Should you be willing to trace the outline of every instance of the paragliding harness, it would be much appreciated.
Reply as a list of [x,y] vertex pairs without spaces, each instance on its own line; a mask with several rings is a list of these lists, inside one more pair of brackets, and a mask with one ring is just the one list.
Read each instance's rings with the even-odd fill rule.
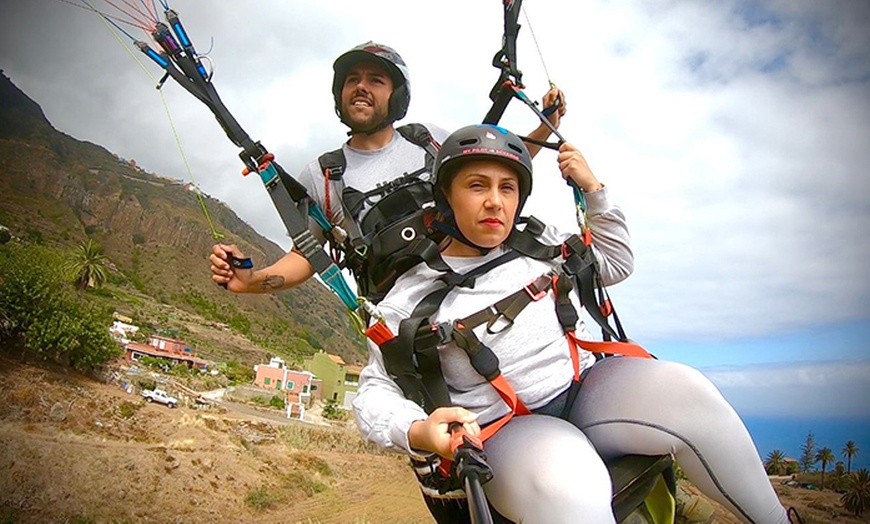
[[[392,286],[397,278],[420,260],[418,250],[437,249],[438,233],[432,226],[435,210],[430,179],[434,159],[441,146],[423,124],[406,124],[395,129],[404,139],[424,149],[426,159],[424,167],[365,192],[345,186],[343,177],[347,161],[341,148],[319,156],[318,162],[324,177],[326,200],[324,210],[329,221],[335,218],[329,196],[333,187],[340,196],[345,216],[348,220],[345,235],[335,234],[343,231],[334,229],[328,240],[333,259],[340,267],[350,269],[357,282],[359,293],[377,304]],[[371,206],[360,220],[360,215],[367,204]]]
[[[527,240],[544,229],[531,219],[523,234],[511,235],[506,243],[511,249],[506,254],[463,275],[457,275],[448,269],[442,280],[446,285],[423,299],[408,318],[400,322],[399,333],[396,337],[380,323],[375,323],[367,332],[368,337],[380,346],[387,370],[408,398],[418,403],[429,413],[441,405],[449,405],[449,397],[440,368],[437,346],[452,341],[466,352],[474,369],[490,382],[511,410],[507,415],[485,427],[481,439],[472,438],[460,428],[452,433],[453,462],[436,457],[422,461],[411,459],[429,510],[438,522],[469,522],[474,523],[509,522],[488,505],[481,485],[492,478],[492,471],[486,462],[482,442],[516,415],[530,413],[500,374],[496,355],[478,340],[471,329],[485,322],[487,331],[510,328],[517,313],[532,300],[540,300],[553,289],[557,315],[568,340],[575,372],[565,409],[571,406],[580,388],[578,346],[595,354],[597,359],[616,354],[654,358],[626,337],[601,281],[591,244],[591,233],[585,226],[585,198],[582,190],[568,180],[573,190],[582,237],[573,236],[561,246],[547,246]],[[676,483],[672,455],[652,456],[628,455],[608,464],[613,484],[612,505],[618,523],[637,516],[644,521],[659,524],[674,523]],[[472,285],[475,277],[520,254],[543,260],[556,258],[553,248],[565,260],[555,272],[544,275],[509,297],[471,316],[448,325],[434,325],[428,320],[453,287]],[[497,125],[511,100],[515,98],[523,102],[559,140],[553,143],[520,136],[524,141],[557,151],[565,140],[547,117],[562,103],[558,98],[552,106],[541,111],[523,92],[522,73],[517,67],[516,44],[522,0],[503,0],[504,30],[501,49],[493,56],[492,65],[501,72],[489,95],[493,103],[483,120],[484,124]],[[602,328],[603,342],[581,341],[573,333],[578,316],[567,296],[574,284],[583,307]],[[612,315],[617,329],[610,328],[606,318]]]
[[[484,427],[479,442],[469,438],[458,444],[461,460],[451,461],[437,457],[411,461],[429,510],[439,522],[454,522],[468,519],[465,497],[468,492],[463,475],[471,471],[485,482],[491,475],[483,450],[483,443],[513,418],[531,413],[501,374],[496,354],[478,339],[473,330],[484,325],[487,333],[496,334],[510,328],[523,309],[532,302],[542,300],[552,291],[557,317],[568,341],[574,373],[563,418],[576,397],[581,385],[579,349],[593,352],[599,358],[615,354],[643,358],[653,358],[643,348],[628,340],[603,285],[589,234],[571,236],[563,244],[554,246],[543,244],[539,239],[546,227],[538,219],[524,218],[525,229],[515,228],[505,243],[510,249],[494,259],[464,274],[459,274],[444,266],[438,259],[424,261],[431,267],[440,267],[444,274],[438,279],[443,285],[423,298],[415,307],[410,317],[400,321],[398,335],[377,336],[381,325],[376,323],[369,330],[368,336],[380,346],[387,372],[408,398],[430,413],[439,407],[451,405],[447,386],[441,371],[438,347],[452,342],[465,351],[473,368],[493,386],[510,410],[508,414]],[[521,256],[546,261],[559,260],[558,265],[514,293],[467,317],[447,323],[432,323],[431,319],[449,292],[459,287],[473,287],[475,279]],[[574,331],[579,316],[568,296],[575,288],[584,308],[602,329],[604,341],[586,341],[577,338]],[[608,323],[608,316],[613,318],[615,328]],[[633,490],[639,486],[632,475]]]

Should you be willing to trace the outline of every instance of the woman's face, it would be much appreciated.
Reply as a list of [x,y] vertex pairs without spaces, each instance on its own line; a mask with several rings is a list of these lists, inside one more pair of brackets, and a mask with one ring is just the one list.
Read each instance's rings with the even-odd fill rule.
[[[491,248],[499,246],[511,232],[520,199],[520,187],[517,174],[507,166],[499,162],[487,160],[465,162],[452,180],[445,197],[454,214],[456,223],[462,234],[470,241],[480,247]],[[445,249],[444,254],[454,256],[475,256],[481,254],[478,250],[455,240]]]

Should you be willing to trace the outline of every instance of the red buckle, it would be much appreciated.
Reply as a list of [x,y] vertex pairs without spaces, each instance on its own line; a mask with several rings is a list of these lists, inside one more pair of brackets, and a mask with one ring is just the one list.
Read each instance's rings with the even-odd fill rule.
[[[268,168],[269,163],[275,159],[274,154],[268,153],[263,156],[263,161],[258,167],[258,171],[261,172]],[[246,176],[252,172],[248,167],[242,170],[242,175]]]
[[267,169],[269,165],[274,159],[274,154],[270,153],[266,153],[268,154],[264,155],[262,163],[259,166],[259,171],[261,172]]
[[587,228],[584,230],[582,238],[583,242],[586,246],[591,246],[592,242],[592,238],[591,229]]

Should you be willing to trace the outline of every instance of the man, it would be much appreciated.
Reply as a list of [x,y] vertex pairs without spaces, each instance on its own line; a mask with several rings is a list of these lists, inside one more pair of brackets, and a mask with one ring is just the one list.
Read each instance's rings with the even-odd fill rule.
[[[345,162],[341,179],[343,185],[363,193],[371,191],[381,184],[418,171],[427,164],[425,149],[400,136],[393,124],[405,116],[410,102],[410,84],[406,64],[394,49],[368,41],[343,54],[334,62],[333,94],[336,112],[342,122],[350,128],[349,139],[340,150]],[[232,268],[228,256],[241,260],[245,255],[234,245],[216,244],[210,256],[212,279],[234,293],[263,293],[287,289],[303,283],[314,274],[313,268],[301,254],[293,250],[271,265],[262,269]],[[303,169],[297,180],[307,188],[311,197],[325,212],[331,223],[338,225],[345,231],[353,231],[371,206],[370,199],[364,199],[360,210],[353,217],[343,205],[341,187],[330,180],[317,159]],[[548,117],[556,127],[566,110],[564,95],[554,87],[543,97],[544,108],[560,100],[560,106]],[[432,139],[439,144],[448,136],[448,132],[435,126],[426,125]],[[536,140],[546,140],[551,132],[543,123],[528,136]],[[327,240],[321,228],[312,221],[309,228],[322,243]],[[540,146],[529,145],[532,156],[540,150]]]

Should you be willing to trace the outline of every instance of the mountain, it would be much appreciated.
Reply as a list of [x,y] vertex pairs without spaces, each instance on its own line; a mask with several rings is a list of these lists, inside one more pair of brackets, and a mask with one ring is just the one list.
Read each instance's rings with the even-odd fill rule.
[[[99,296],[123,315],[154,329],[172,329],[206,358],[252,364],[278,353],[292,362],[321,348],[354,363],[366,362],[363,339],[355,333],[339,300],[324,286],[313,279],[298,288],[273,295],[233,295],[214,285],[209,277],[207,257],[215,240],[197,197],[197,190],[184,182],[149,173],[100,146],[68,136],[53,127],[38,104],[21,91],[0,70],[0,222],[16,236],[69,250],[90,236],[100,243],[114,270],[106,291]],[[203,202],[218,231],[227,236],[222,242],[235,243],[261,267],[278,259],[284,253],[280,247],[257,233],[222,202],[202,194]]]

